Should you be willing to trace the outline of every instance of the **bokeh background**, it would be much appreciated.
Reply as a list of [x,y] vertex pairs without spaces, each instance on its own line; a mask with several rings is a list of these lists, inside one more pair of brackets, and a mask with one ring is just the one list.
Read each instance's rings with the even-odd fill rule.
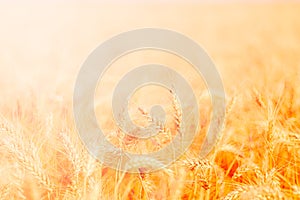
[[[0,114],[1,118],[0,149],[1,154],[0,163],[0,199],[187,199],[300,199],[300,135],[300,102],[299,98],[300,46],[300,4],[295,1],[209,1],[174,2],[170,1],[140,2],[136,1],[90,2],[8,2],[2,1],[0,5]],[[118,172],[101,165],[86,152],[77,135],[73,120],[72,107],[72,95],[77,74],[82,64],[92,50],[108,38],[125,31],[144,27],[167,28],[181,33],[201,44],[214,61],[222,77],[227,96],[227,115],[221,139],[212,153],[206,158],[196,157],[202,140],[200,136],[185,157],[168,168],[156,174],[147,174],[145,169],[140,169],[140,173],[135,175]],[[170,119],[175,116],[175,122],[162,131],[162,136],[151,143],[136,144],[135,138],[127,137],[120,133],[112,122],[109,105],[113,87],[124,74],[135,66],[151,62],[159,63],[171,66],[184,76],[194,88],[199,101],[202,119],[199,123],[201,129],[199,134],[205,134],[209,123],[210,103],[203,79],[195,74],[191,67],[179,58],[161,52],[146,51],[133,53],[115,62],[99,84],[99,90],[96,95],[96,109],[99,122],[108,135],[114,135],[112,141],[117,145],[125,145],[128,150],[141,152],[138,147],[147,146],[142,151],[167,144],[172,139],[179,113],[174,114],[174,102],[171,95],[158,88],[149,88],[132,98],[131,113],[136,123],[144,124],[148,121],[137,109],[141,107],[146,110],[154,102],[168,104]]]

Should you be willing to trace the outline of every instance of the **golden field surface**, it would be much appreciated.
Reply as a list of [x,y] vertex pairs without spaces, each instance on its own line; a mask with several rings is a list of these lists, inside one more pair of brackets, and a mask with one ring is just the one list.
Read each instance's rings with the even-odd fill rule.
[[[235,4],[152,4],[132,3],[98,4],[94,3],[50,4],[35,3],[18,5],[0,3],[0,159],[0,199],[264,199],[300,199],[300,19],[300,4],[293,3]],[[164,104],[167,111],[167,122],[160,134],[150,141],[142,142],[121,132],[113,122],[110,105],[113,88],[124,74],[138,65],[153,62],[171,66],[183,76],[192,86],[197,97],[201,119],[199,123],[199,131],[194,142],[186,153],[167,168],[151,173],[147,173],[147,167],[139,169],[139,173],[133,174],[114,170],[94,159],[86,150],[77,133],[72,110],[72,96],[76,78],[82,64],[92,50],[104,41],[117,34],[126,31],[145,27],[151,27],[171,29],[192,38],[206,50],[213,60],[222,78],[226,92],[226,116],[220,139],[211,152],[204,158],[198,156],[203,136],[206,132],[210,121],[211,104],[202,78],[194,73],[193,68],[179,58],[164,52],[150,51],[134,52],[116,61],[102,78],[95,96],[96,100],[95,108],[99,124],[111,142],[127,150],[142,153],[153,151],[169,143],[172,139],[180,122],[180,106],[168,92],[158,87],[145,87],[132,96],[129,106],[130,114],[135,123],[142,125],[147,124],[147,112],[151,104],[156,103]]]

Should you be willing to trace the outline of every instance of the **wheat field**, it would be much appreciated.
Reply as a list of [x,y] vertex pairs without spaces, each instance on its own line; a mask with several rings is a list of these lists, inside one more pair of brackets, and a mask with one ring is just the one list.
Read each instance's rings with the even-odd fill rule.
[[[131,3],[50,3],[44,4],[34,2],[25,4],[1,3],[0,10],[0,112],[0,199],[182,199],[300,199],[300,19],[300,5],[296,3],[281,3],[179,4],[163,3],[159,4]],[[130,102],[130,114],[137,124],[145,125],[149,116],[149,106],[154,103],[164,104],[168,115],[167,122],[156,137],[149,141],[142,141],[122,133],[113,122],[110,109],[111,91],[120,78],[135,66],[153,61],[171,66],[184,76],[192,86],[197,97],[200,111],[199,131],[194,142],[186,153],[167,168],[147,174],[147,168],[139,168],[139,173],[132,174],[112,169],[104,165],[89,154],[79,138],[73,118],[72,103],[72,95],[77,74],[82,63],[95,47],[115,34],[142,27],[152,27],[172,29],[188,36],[203,46],[214,61],[222,77],[226,93],[226,116],[220,139],[211,152],[204,158],[198,156],[200,145],[210,123],[211,104],[203,80],[195,74],[189,65],[173,55],[160,52],[136,52],[118,60],[108,71],[99,85],[95,108],[99,123],[112,143],[128,151],[143,153],[157,150],[172,140],[181,122],[180,106],[173,96],[160,88],[150,87],[137,92]],[[157,164],[150,160],[151,164]]]

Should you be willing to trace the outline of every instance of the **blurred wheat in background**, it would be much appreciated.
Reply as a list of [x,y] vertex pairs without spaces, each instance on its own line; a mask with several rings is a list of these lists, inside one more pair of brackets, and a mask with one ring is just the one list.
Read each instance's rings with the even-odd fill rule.
[[[123,4],[25,4],[17,5],[2,3],[0,7],[0,137],[0,175],[0,199],[259,199],[300,199],[300,18],[300,5],[293,3],[243,4],[143,4],[139,3]],[[161,130],[158,136],[149,141],[142,143],[120,131],[110,120],[110,112],[108,107],[109,93],[119,78],[134,65],[153,60],[172,66],[185,75],[196,91],[201,115],[200,128],[194,143],[184,156],[167,168],[153,173],[147,173],[147,168],[140,168],[138,175],[115,171],[101,164],[88,153],[78,137],[73,119],[72,108],[72,95],[74,83],[81,64],[90,52],[99,44],[110,37],[121,32],[143,27],[155,27],[172,29],[192,38],[204,47],[211,56],[222,76],[227,95],[226,117],[221,139],[211,153],[205,158],[197,157],[203,136],[206,132],[209,125],[210,102],[200,77],[194,77],[192,71],[187,70],[189,66],[176,58],[149,53],[142,56],[138,54],[117,62],[102,83],[102,93],[97,100],[96,111],[102,126],[111,142],[129,151],[154,151],[170,142],[180,125],[180,106],[172,96],[165,91],[148,92],[147,98],[143,99],[144,93],[138,94],[132,100],[131,110],[134,120],[142,125],[149,118],[146,99],[168,104],[169,122]],[[151,160],[138,162],[159,164]]]

